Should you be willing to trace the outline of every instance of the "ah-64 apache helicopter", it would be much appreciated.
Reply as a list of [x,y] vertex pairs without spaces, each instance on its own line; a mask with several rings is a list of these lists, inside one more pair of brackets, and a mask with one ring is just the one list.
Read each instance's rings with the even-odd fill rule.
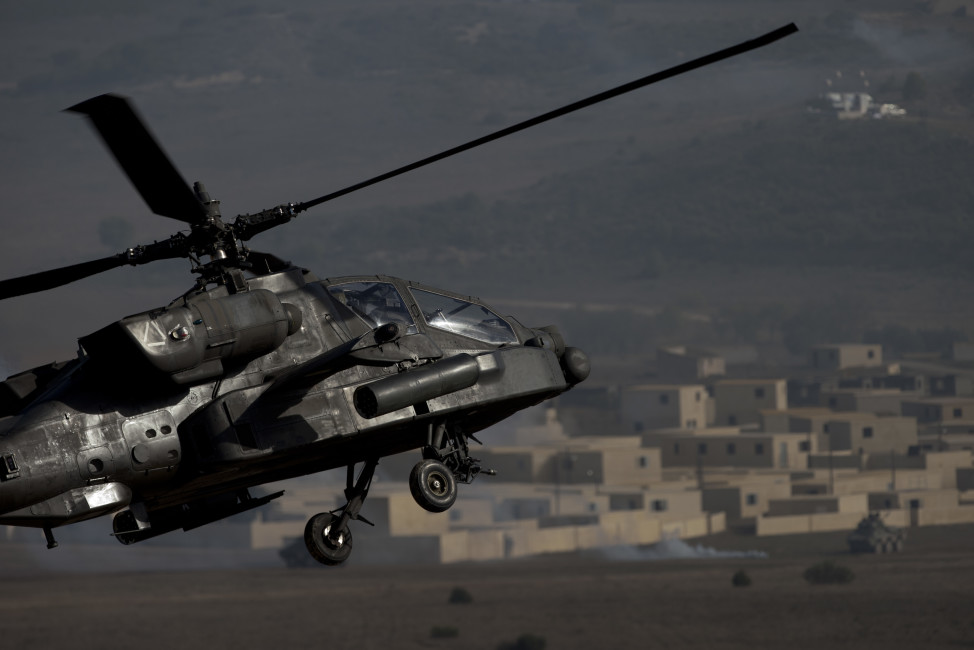
[[308,521],[303,538],[312,557],[325,564],[341,564],[352,550],[351,520],[367,521],[360,512],[380,457],[420,448],[423,456],[410,473],[409,486],[420,507],[440,513],[455,503],[458,482],[468,483],[485,471],[468,452],[474,434],[527,407],[565,392],[590,374],[585,353],[566,345],[556,327],[529,328],[472,298],[390,276],[358,276],[320,280],[310,271],[245,247],[243,242],[321,203],[551,119],[693,69],[760,47],[796,31],[790,24],[758,38],[620,86],[339,191],[303,203],[283,205],[226,222],[200,182],[190,189],[126,99],[112,95],[98,96],[68,109],[87,116],[153,213],[188,223],[191,230],[114,256],[0,282],[0,299],[46,290],[116,267],[173,258],[188,258],[199,277],[191,289],[168,305],[127,317],[80,339],[78,358],[15,374],[0,384],[0,524],[43,528],[49,549],[56,546],[52,528],[114,513],[113,535],[126,545],[179,529],[189,530],[268,503],[284,492],[254,498],[247,490],[258,485],[340,467],[347,467],[346,505],[336,511],[317,514]]

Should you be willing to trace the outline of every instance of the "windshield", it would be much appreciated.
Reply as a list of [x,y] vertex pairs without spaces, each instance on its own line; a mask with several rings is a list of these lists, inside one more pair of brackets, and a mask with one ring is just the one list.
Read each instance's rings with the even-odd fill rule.
[[386,282],[348,282],[329,286],[328,290],[334,297],[347,306],[367,323],[373,329],[389,322],[397,322],[405,324],[409,333],[416,333],[415,324],[400,294],[393,284]]
[[517,338],[512,328],[507,322],[483,305],[446,296],[415,288],[411,290],[428,324],[433,327],[494,344],[517,343]]

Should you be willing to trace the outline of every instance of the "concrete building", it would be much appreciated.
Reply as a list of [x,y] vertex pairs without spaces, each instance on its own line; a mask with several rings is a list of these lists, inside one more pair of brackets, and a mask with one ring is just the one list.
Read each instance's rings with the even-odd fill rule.
[[896,389],[841,389],[830,391],[823,391],[820,396],[820,404],[836,411],[878,413],[896,415],[900,415],[902,411],[902,405],[904,401],[918,398],[917,394],[909,393]]
[[917,395],[927,394],[929,382],[923,375],[890,373],[884,372],[879,374],[869,374],[865,373],[850,377],[843,377],[838,379],[838,389],[894,389],[900,391],[913,393]]
[[868,511],[868,496],[864,494],[843,494],[839,495],[806,495],[794,496],[782,499],[770,499],[766,516],[772,517],[779,516],[812,514],[821,513],[851,513],[861,516]]
[[709,377],[726,375],[726,367],[724,358],[714,353],[702,349],[683,346],[670,346],[657,349],[657,374],[663,381],[679,384],[693,384]]
[[902,407],[902,415],[916,418],[919,423],[962,421],[969,421],[974,420],[974,397],[933,397],[917,400],[903,400]]
[[908,476],[911,470],[923,470],[943,473],[938,485],[945,488],[958,488],[958,470],[965,470],[974,467],[974,457],[971,450],[954,450],[952,451],[902,454],[888,453],[878,453],[869,455],[865,465],[867,470],[885,470],[889,472],[891,485],[903,487],[903,476]]
[[538,482],[542,476],[547,476],[551,471],[547,468],[556,452],[554,448],[490,446],[476,452],[476,457],[480,459],[483,467],[496,471],[497,475],[491,478],[491,482],[506,483],[531,483]]
[[934,422],[922,424],[918,436],[920,449],[925,453],[930,452],[961,450],[974,450],[974,420],[958,420],[946,422]]
[[753,525],[753,520],[767,511],[770,500],[789,498],[791,486],[788,480],[777,477],[768,477],[773,480],[757,480],[753,476],[750,482],[734,485],[706,485],[702,492],[702,507],[709,512],[725,512],[728,527],[736,527],[744,525]]
[[557,397],[558,417],[564,428],[565,434],[569,436],[594,435],[621,435],[625,433],[620,418],[620,389],[614,386],[588,388],[583,384]]
[[848,368],[859,368],[876,367],[882,365],[882,346],[877,344],[831,344],[815,346],[811,352],[811,364],[813,368],[825,370],[840,370]]
[[793,379],[787,379],[787,398],[789,408],[817,406],[821,404],[821,393],[838,389],[838,379],[834,378],[822,379]]
[[782,379],[728,379],[718,381],[713,385],[715,408],[715,416],[714,425],[719,426],[735,426],[747,424],[761,424],[761,411],[772,410],[783,410],[788,408],[786,380]]
[[952,360],[960,362],[967,362],[974,361],[974,342],[954,342],[952,350]]
[[626,433],[639,433],[656,429],[677,428],[695,429],[707,427],[707,409],[708,395],[704,385],[641,385],[627,388],[622,391],[620,400],[621,418]]
[[[567,484],[582,484],[616,486],[643,486],[660,482],[662,478],[662,464],[659,450],[636,447],[632,448],[612,449],[589,447],[581,448],[575,444],[571,448],[556,452],[548,471],[543,476],[546,481]],[[640,438],[634,438],[638,445]]]
[[967,375],[948,374],[950,375],[936,376],[930,377],[929,382],[929,394],[934,397],[946,397],[950,396],[965,397],[974,396],[974,377]]
[[664,468],[678,467],[695,468],[722,467],[761,469],[806,469],[808,454],[816,451],[817,447],[806,448],[806,436],[800,434],[780,433],[744,433],[722,429],[709,429],[695,432],[679,431],[662,431],[643,434],[643,444],[648,447],[657,447],[661,452],[661,461]]
[[836,417],[836,413],[825,407],[801,407],[770,411],[762,411],[761,431],[769,433],[779,432],[800,433],[806,434],[807,446],[803,451],[809,451],[813,449],[828,450],[827,433],[827,423]]
[[825,423],[823,428],[824,438],[824,450],[887,454],[891,452],[904,455],[918,445],[917,425],[915,418],[895,416],[881,416],[871,413],[836,414]]

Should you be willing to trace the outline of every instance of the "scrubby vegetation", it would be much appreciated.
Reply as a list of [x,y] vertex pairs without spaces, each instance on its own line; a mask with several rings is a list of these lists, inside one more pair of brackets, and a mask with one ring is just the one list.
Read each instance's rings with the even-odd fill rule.
[[455,638],[459,636],[459,632],[458,628],[451,626],[433,626],[430,633],[430,637],[438,639],[449,638]]
[[824,561],[824,562],[814,565],[806,569],[803,575],[804,579],[810,584],[816,585],[825,584],[846,584],[854,581],[854,574],[852,570],[847,567],[835,564],[831,561]]
[[752,581],[749,575],[742,569],[735,572],[733,576],[731,581],[733,586],[738,587],[746,587],[751,585]]
[[544,650],[546,647],[546,638],[532,634],[527,633],[519,636],[515,641],[509,642],[504,642],[498,645],[498,650]]
[[469,591],[462,587],[457,586],[452,589],[447,600],[449,604],[468,604],[473,602],[473,596]]

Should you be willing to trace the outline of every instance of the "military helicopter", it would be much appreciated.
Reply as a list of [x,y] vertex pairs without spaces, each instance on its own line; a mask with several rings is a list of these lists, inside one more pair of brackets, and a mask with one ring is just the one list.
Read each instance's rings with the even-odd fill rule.
[[489,473],[469,452],[476,433],[525,408],[554,397],[586,379],[591,368],[585,352],[567,345],[556,326],[529,328],[472,297],[393,277],[372,275],[319,279],[311,271],[246,247],[244,242],[322,203],[552,119],[685,72],[761,47],[798,30],[790,24],[760,37],[625,84],[335,192],[301,203],[288,203],[226,222],[201,182],[188,186],[126,98],[101,94],[67,109],[87,117],[153,213],[187,223],[190,231],[104,258],[0,282],[0,299],[47,290],[114,268],[173,258],[188,258],[198,278],[189,290],[165,306],[128,316],[80,339],[77,358],[17,373],[0,384],[0,524],[42,528],[49,548],[58,546],[52,529],[112,513],[114,537],[127,545],[179,529],[188,530],[264,505],[284,492],[255,497],[249,491],[256,486],[335,468],[347,467],[346,504],[335,511],[316,514],[308,520],[303,538],[310,554],[322,564],[337,565],[349,558],[353,544],[350,521],[370,522],[360,513],[380,458],[418,448],[422,455],[408,477],[415,502],[430,512],[445,512],[457,499],[457,485]]

